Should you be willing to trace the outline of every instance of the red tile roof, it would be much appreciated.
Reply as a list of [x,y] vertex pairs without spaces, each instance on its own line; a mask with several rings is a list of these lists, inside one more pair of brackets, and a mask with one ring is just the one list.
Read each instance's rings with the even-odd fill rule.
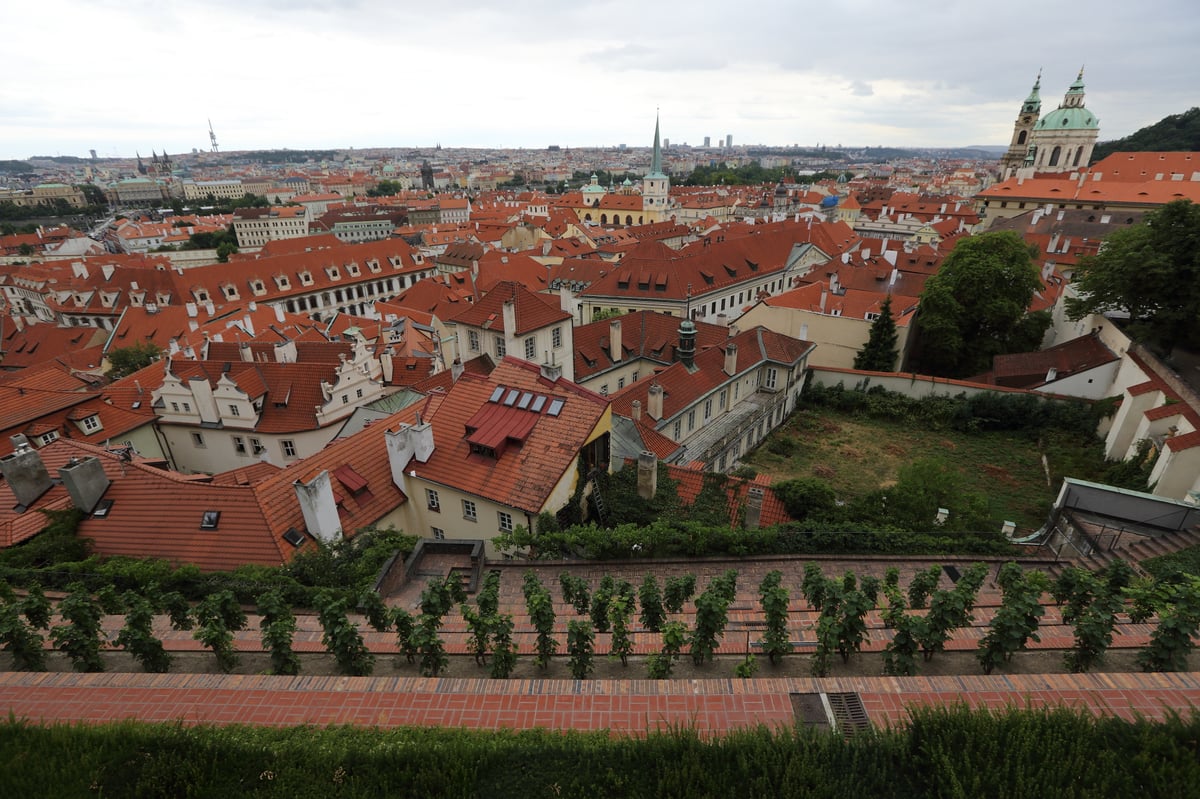
[[571,314],[561,309],[558,296],[534,294],[519,283],[506,281],[499,283],[486,295],[476,303],[448,319],[448,323],[479,327],[486,327],[490,324],[496,329],[503,329],[503,305],[512,300],[516,317],[515,335],[522,335],[558,323],[572,320]]
[[[553,489],[573,463],[576,454],[601,421],[608,407],[608,399],[563,379],[551,382],[540,375],[538,366],[506,356],[487,379],[467,372],[447,390],[445,398],[433,413],[425,417],[433,427],[435,450],[427,463],[413,465],[421,479],[459,488],[501,504],[535,514],[541,511]],[[511,445],[495,458],[471,452],[468,428],[486,406],[497,387],[508,390],[517,390],[516,405],[525,393],[547,398],[540,410],[517,410],[534,419],[521,446]],[[550,413],[554,398],[563,400],[558,416]],[[507,417],[490,420],[498,426],[512,421]]]

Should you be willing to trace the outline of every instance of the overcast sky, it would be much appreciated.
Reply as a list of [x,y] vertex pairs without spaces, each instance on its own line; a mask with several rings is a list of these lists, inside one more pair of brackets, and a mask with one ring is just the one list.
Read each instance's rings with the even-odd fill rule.
[[2,10],[4,65],[0,88],[0,159],[44,155],[127,155],[207,149],[210,117],[222,150],[415,146],[546,147],[651,143],[656,108],[661,109],[662,135],[677,144],[733,135],[734,143],[942,146],[1007,145],[1018,109],[1041,67],[1043,114],[1054,107],[1084,64],[1087,106],[1100,117],[1100,140],[1114,139],[1198,104],[1196,42],[1200,40],[1200,5],[1193,0],[1092,1],[920,2],[913,0],[784,0],[660,2],[656,0],[460,0],[449,2],[353,0],[156,0],[10,0]]

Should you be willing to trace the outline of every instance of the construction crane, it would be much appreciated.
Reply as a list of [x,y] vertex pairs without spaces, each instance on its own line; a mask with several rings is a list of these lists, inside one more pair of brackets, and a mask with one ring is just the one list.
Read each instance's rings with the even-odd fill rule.
[[218,143],[212,126],[211,119],[208,120],[209,130],[209,134],[211,145],[211,151],[216,154],[219,150]]

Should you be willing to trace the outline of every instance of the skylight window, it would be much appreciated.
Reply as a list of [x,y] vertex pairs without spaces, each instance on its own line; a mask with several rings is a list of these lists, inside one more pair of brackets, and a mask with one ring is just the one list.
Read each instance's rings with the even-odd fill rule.
[[206,510],[203,513],[200,525],[200,529],[217,529],[221,514],[221,511],[211,510]]
[[531,409],[534,413],[539,413],[544,406],[547,398],[541,395],[537,395],[534,400]]
[[299,547],[304,543],[305,539],[304,534],[299,531],[294,527],[290,527],[283,535],[282,538],[294,547]]
[[566,401],[556,398],[551,401],[547,413],[548,415],[558,417]]
[[489,402],[499,402],[500,398],[504,395],[505,388],[501,386],[497,386],[493,391],[489,399]]
[[507,395],[504,400],[503,404],[506,406],[512,406],[515,402],[520,392],[516,389],[510,389]]
[[524,392],[521,396],[517,407],[523,410],[528,408],[533,398],[532,392]]

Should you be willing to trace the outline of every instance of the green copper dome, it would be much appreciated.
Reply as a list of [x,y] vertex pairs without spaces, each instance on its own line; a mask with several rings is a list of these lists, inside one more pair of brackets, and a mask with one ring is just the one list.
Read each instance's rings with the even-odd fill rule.
[[1035,129],[1039,131],[1072,130],[1098,130],[1098,118],[1084,107],[1077,106],[1075,107],[1060,107],[1043,116],[1036,124]]

